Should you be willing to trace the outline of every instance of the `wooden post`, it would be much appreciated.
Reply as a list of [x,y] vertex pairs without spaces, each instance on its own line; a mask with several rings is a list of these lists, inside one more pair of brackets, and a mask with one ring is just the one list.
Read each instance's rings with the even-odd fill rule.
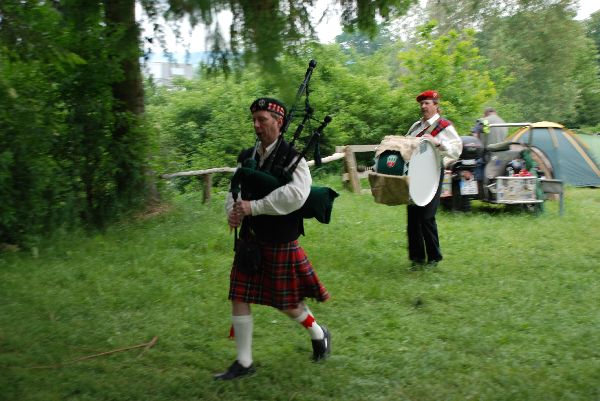
[[212,174],[205,174],[204,177],[203,199],[202,203],[206,203],[210,201],[212,188]]
[[350,146],[346,146],[344,151],[345,155],[345,164],[352,192],[360,194],[361,190],[360,181],[357,171],[356,163],[356,159],[353,151]]

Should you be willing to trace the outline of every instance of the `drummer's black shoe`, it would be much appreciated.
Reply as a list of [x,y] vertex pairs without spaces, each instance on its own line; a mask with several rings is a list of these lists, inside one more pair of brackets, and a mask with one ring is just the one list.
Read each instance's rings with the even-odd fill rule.
[[320,360],[327,358],[331,352],[331,336],[329,331],[325,325],[320,325],[324,333],[324,338],[320,340],[311,340],[312,344],[313,352],[313,356],[312,358],[314,362],[318,362]]
[[436,268],[439,262],[441,262],[442,259],[440,258],[441,259],[436,259],[428,261],[426,265],[424,266],[428,269],[431,269]]
[[411,261],[411,266],[409,269],[409,271],[418,271],[423,270],[425,263],[426,262],[418,260],[415,260]]
[[252,364],[248,367],[244,367],[236,360],[228,369],[226,372],[221,373],[214,375],[214,380],[230,380],[239,378],[253,374],[256,371]]
[[429,261],[425,266],[424,265],[425,269],[429,270],[433,269],[437,267],[439,261],[435,260],[433,261]]

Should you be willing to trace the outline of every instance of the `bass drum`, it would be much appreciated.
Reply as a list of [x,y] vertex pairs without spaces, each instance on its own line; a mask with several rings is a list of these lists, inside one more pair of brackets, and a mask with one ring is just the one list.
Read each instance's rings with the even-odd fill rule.
[[374,171],[370,172],[368,176],[372,194],[376,203],[392,206],[410,203],[410,199],[408,187],[409,178],[407,174],[407,166],[413,151],[418,146],[420,138],[391,135],[385,137],[376,149]]
[[419,206],[425,206],[433,199],[438,189],[441,173],[441,161],[440,156],[434,145],[429,141],[424,138],[413,152],[408,165],[409,189],[409,194],[413,203]]

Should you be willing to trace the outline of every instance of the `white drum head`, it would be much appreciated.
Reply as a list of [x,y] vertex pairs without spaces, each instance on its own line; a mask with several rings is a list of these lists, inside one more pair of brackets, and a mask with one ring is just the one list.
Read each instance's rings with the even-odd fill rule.
[[441,172],[440,157],[433,144],[429,141],[424,139],[417,147],[412,154],[408,167],[409,185],[409,193],[412,200],[417,206],[425,206],[432,200],[438,188]]

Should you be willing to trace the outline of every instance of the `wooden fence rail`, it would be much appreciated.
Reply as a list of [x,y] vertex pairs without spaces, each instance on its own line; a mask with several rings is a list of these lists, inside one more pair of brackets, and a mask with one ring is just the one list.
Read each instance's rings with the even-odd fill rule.
[[[336,147],[335,153],[329,156],[322,158],[322,163],[327,163],[341,159],[345,159],[345,172],[342,176],[343,181],[349,181],[351,191],[355,193],[360,193],[360,178],[366,177],[367,172],[359,173],[357,167],[356,158],[354,153],[365,152],[374,152],[377,145],[346,145]],[[170,179],[178,177],[183,177],[202,176],[204,181],[203,192],[203,203],[210,201],[212,186],[212,175],[219,173],[233,173],[237,169],[233,167],[220,167],[201,170],[195,170],[164,174],[159,177],[166,179]],[[308,166],[314,166],[314,160],[307,161]]]
[[[360,179],[368,177],[370,167],[359,170],[356,159],[355,153],[374,152],[378,145],[345,145],[343,146],[336,146],[335,153],[329,156],[322,158],[322,163],[327,163],[341,159],[345,159],[344,166],[344,172],[342,175],[342,180],[349,183],[349,189],[354,193],[361,193],[361,188]],[[189,176],[203,176],[203,203],[210,201],[212,186],[212,175],[218,173],[231,173],[235,172],[236,168],[230,167],[221,167],[202,170],[187,171],[167,174],[163,174],[159,177],[166,179]],[[559,213],[563,215],[563,198],[564,194],[562,181],[558,180],[542,180],[545,199],[554,199],[553,195],[559,195],[560,204]],[[310,166],[314,166],[315,162],[312,160],[306,163]]]

